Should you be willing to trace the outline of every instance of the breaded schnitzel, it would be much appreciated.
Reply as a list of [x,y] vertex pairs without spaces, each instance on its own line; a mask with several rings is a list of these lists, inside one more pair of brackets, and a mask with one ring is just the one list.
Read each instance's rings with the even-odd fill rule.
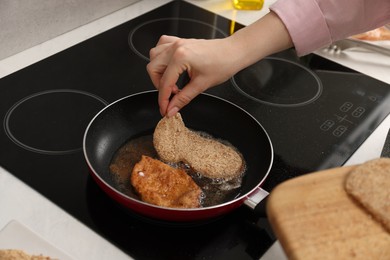
[[187,163],[197,172],[209,178],[221,178],[225,180],[230,180],[241,175],[245,167],[245,163],[241,155],[233,148],[214,139],[204,137],[186,127],[179,112],[174,116],[169,118],[165,117],[159,121],[155,129],[153,139],[154,146],[159,156],[163,161],[172,163],[181,162]]

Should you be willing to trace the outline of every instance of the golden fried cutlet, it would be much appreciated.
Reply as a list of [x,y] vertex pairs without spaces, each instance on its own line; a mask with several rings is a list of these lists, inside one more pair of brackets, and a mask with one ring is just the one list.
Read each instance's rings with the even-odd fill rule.
[[200,188],[184,170],[174,168],[158,160],[143,155],[141,160],[134,167],[131,176],[131,183],[132,185],[140,196],[142,201],[159,206],[175,208],[196,208],[200,207],[200,199],[202,192]]

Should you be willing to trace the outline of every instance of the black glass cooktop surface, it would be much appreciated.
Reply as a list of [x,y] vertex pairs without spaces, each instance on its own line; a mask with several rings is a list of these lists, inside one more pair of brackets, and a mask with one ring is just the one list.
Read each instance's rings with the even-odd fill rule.
[[[215,221],[198,225],[174,225],[170,223],[157,223],[125,211],[103,193],[90,176],[82,151],[82,139],[85,128],[94,115],[107,104],[127,95],[154,89],[146,72],[149,49],[155,45],[162,34],[167,34],[195,38],[222,38],[243,27],[236,23],[182,1],[174,1],[12,74],[0,79],[0,117],[4,125],[0,130],[0,165],[134,258],[139,259],[259,259],[276,240],[265,216],[259,216],[245,206]],[[274,148],[274,163],[268,178],[263,185],[264,190],[270,191],[281,182],[308,172],[342,165],[390,112],[390,87],[386,84],[313,55],[298,58],[292,49],[271,56],[239,72],[232,79],[206,92],[235,103],[253,115],[268,132]]]

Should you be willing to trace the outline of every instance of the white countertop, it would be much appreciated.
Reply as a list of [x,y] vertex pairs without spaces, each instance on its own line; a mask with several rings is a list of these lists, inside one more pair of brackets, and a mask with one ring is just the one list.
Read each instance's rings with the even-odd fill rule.
[[[48,241],[61,249],[75,259],[129,259],[131,258],[90,229],[0,167],[0,229],[12,220],[16,220],[25,225]],[[143,0],[88,24],[0,61],[0,78],[76,44],[82,41],[171,1],[165,0]],[[335,56],[320,49],[317,54],[390,84],[390,58],[383,55],[373,53],[366,51],[349,51],[344,55]],[[270,4],[275,1],[266,0],[264,8],[260,11],[238,11],[233,9],[229,0],[193,0],[189,2],[246,25],[254,21],[266,13]],[[390,116],[384,121],[356,152],[346,164],[353,164],[360,163],[379,156],[382,148],[385,137],[390,126]],[[262,259],[284,259],[285,257],[279,243],[275,243]]]

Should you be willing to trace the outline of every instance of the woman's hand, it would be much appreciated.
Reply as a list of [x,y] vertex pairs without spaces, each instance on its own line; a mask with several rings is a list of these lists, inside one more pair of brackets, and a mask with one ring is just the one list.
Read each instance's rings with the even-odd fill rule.
[[[154,85],[159,91],[159,98],[158,100],[161,114],[169,117],[175,114],[199,94],[211,87],[221,83],[225,81],[231,77],[233,72],[231,65],[234,61],[229,54],[231,48],[226,39],[200,40],[201,39],[183,39],[172,36],[162,36],[155,48],[150,50],[150,62],[147,66],[147,70]],[[180,75],[185,72],[189,74],[190,80],[180,91],[176,84]]]

